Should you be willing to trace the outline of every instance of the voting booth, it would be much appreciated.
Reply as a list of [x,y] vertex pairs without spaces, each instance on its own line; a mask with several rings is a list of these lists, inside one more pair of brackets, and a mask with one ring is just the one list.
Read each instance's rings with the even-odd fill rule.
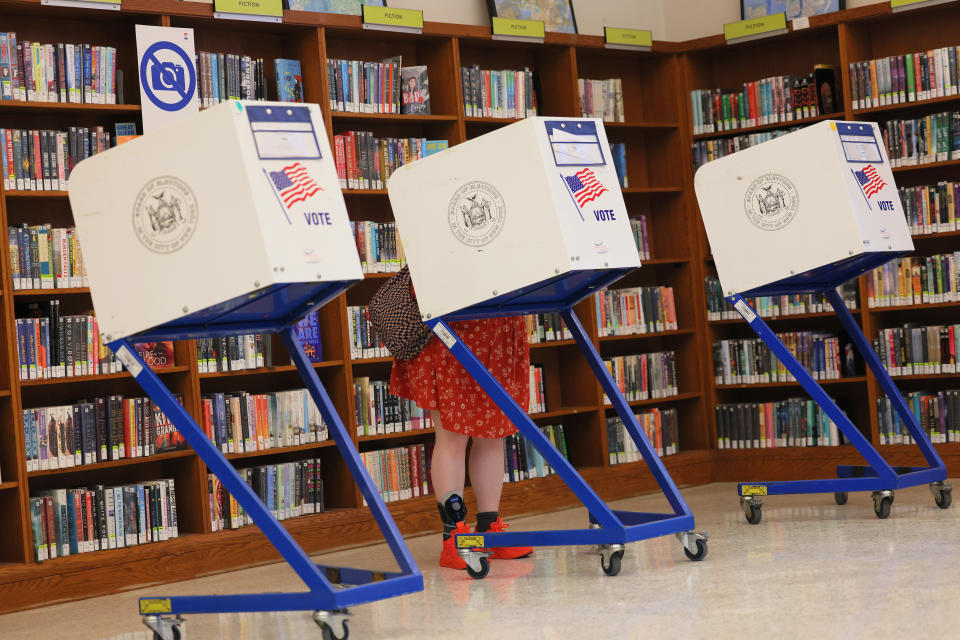
[[[152,598],[140,599],[141,615],[160,640],[180,638],[181,613],[310,610],[328,638],[346,636],[345,607],[423,589],[421,576],[319,378],[296,336],[295,324],[363,277],[321,113],[317,105],[230,101],[81,162],[69,178],[69,195],[98,319],[106,343],[309,588],[308,592]],[[377,572],[315,565],[133,348],[135,342],[235,335],[278,332],[395,556],[401,572]]]
[[[389,196],[424,321],[588,508],[594,528],[577,531],[544,531],[457,535],[456,543],[472,577],[483,578],[488,569],[486,547],[599,544],[602,567],[610,576],[618,573],[626,542],[677,533],[690,559],[702,559],[706,553],[706,535],[693,531],[694,518],[574,313],[572,306],[641,265],[602,122],[594,119],[531,117],[397,169],[387,183]],[[674,513],[635,513],[610,510],[454,332],[449,323],[454,320],[559,311],[672,506]]]
[[[834,492],[838,504],[846,503],[848,491],[872,491],[876,515],[884,519],[889,515],[894,489],[929,483],[938,507],[949,508],[952,499],[944,465],[836,289],[841,284],[914,249],[879,127],[875,123],[826,121],[703,165],[695,175],[695,189],[724,295],[868,462],[867,466],[838,466],[838,479],[739,484],[740,502],[750,524],[760,523],[762,496],[795,493]],[[825,292],[849,337],[913,436],[930,467],[891,467],[756,313],[745,297]]]

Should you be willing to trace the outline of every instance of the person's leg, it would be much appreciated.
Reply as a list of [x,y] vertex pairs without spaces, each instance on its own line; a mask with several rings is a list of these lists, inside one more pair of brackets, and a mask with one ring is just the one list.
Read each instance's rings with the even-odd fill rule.
[[[470,479],[477,501],[477,532],[503,532],[506,527],[499,515],[499,504],[502,492],[504,459],[503,438],[473,438],[470,459]],[[533,552],[532,547],[496,547],[491,549],[493,559],[512,559],[526,556]]]
[[431,464],[431,477],[443,526],[443,545],[440,560],[440,566],[457,569],[466,569],[466,564],[457,552],[452,535],[456,533],[469,533],[469,528],[465,525],[466,508],[462,498],[464,486],[466,449],[469,437],[444,429],[439,412],[431,412],[435,430],[435,442]]

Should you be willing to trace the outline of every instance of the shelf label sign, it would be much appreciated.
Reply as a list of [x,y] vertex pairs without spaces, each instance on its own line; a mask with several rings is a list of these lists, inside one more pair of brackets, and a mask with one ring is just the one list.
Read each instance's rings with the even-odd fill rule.
[[245,20],[259,20],[277,22],[282,21],[283,11],[282,0],[214,0],[215,17]]
[[651,49],[653,43],[652,30],[633,29],[612,27],[605,27],[604,28],[605,43],[609,47],[621,47]]
[[786,14],[782,12],[773,15],[724,24],[724,34],[727,42],[737,42],[762,37],[776,35],[787,32]]
[[197,78],[193,29],[136,25],[136,35],[143,130],[145,134],[158,130],[178,120],[185,114],[197,113],[199,108],[196,98]]
[[545,23],[539,20],[509,19],[505,18],[492,17],[491,20],[493,35],[495,39],[518,39],[523,41],[538,40],[543,40],[545,36]]
[[906,9],[918,8],[922,6],[929,6],[948,2],[952,2],[955,0],[890,0],[891,7],[894,11]]
[[121,0],[41,0],[42,5],[58,6],[116,10],[120,10]]
[[363,28],[368,29],[376,29],[420,33],[424,27],[423,10],[392,8],[366,5],[362,5],[363,19]]

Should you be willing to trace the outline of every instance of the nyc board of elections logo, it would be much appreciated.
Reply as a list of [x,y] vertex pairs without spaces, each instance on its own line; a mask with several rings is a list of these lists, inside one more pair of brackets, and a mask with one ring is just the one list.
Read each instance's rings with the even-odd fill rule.
[[177,251],[189,242],[196,229],[198,217],[198,203],[195,195],[185,182],[175,176],[162,176],[153,179],[141,188],[135,200],[132,214],[134,231],[141,243],[150,250],[159,253],[171,253]]
[[767,231],[775,231],[783,228],[789,224],[794,218],[798,209],[799,199],[795,186],[788,178],[778,174],[770,173],[761,176],[752,182],[745,193],[744,202],[744,208],[748,219],[759,229]]
[[480,181],[471,181],[458,189],[451,199],[448,208],[448,222],[453,235],[465,245],[473,247],[482,247],[493,241],[501,231],[505,220],[505,205],[501,195],[491,184]]

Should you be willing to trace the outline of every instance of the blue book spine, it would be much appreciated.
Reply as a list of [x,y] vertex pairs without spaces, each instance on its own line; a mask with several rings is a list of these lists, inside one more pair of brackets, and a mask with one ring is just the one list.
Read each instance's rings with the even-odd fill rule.
[[67,515],[67,531],[70,554],[79,554],[78,533],[76,523],[76,508],[73,491],[68,491],[66,503]]
[[82,54],[83,58],[82,62],[83,76],[83,100],[86,104],[92,102],[92,85],[93,81],[92,54],[91,45],[85,43],[82,48]]
[[214,395],[214,405],[215,409],[214,414],[215,428],[214,430],[221,450],[226,450],[228,441],[225,423],[226,419],[225,398],[223,393],[218,393]]
[[143,484],[136,484],[138,504],[138,521],[139,525],[138,534],[138,542],[142,544],[148,542],[147,536],[146,519],[146,511],[147,503],[144,486]]
[[211,80],[212,105],[219,104],[219,73],[218,56],[215,54],[210,54],[210,73],[212,81]]

